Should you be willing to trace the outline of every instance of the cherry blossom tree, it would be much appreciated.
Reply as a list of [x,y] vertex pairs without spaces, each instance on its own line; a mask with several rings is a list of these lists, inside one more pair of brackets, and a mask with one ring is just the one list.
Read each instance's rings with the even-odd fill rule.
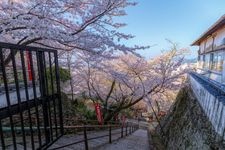
[[137,120],[140,116],[140,114],[145,112],[146,113],[147,113],[148,107],[148,106],[145,101],[142,100],[140,101],[136,104],[130,107],[130,109],[134,116],[132,117],[135,117]]
[[[129,47],[121,43],[121,40],[129,40],[135,36],[119,32],[118,29],[125,26],[125,23],[115,22],[115,17],[120,17],[126,15],[125,8],[129,6],[134,6],[137,4],[131,0],[0,0],[0,37],[1,41],[15,43],[23,45],[32,45],[45,47],[59,50],[60,64],[69,68],[72,78],[70,84],[72,91],[76,91],[76,94],[80,94],[87,99],[91,99],[94,102],[100,102],[103,107],[105,121],[109,120],[117,113],[124,109],[129,108],[148,96],[162,93],[167,89],[171,89],[179,88],[180,82],[176,81],[184,74],[184,70],[180,69],[183,58],[184,50],[179,50],[174,46],[170,51],[163,53],[160,57],[147,61],[137,56],[136,50],[148,48],[150,47],[138,46]],[[5,64],[10,63],[10,54],[5,54]],[[121,54],[120,52],[127,54],[117,58],[115,54]],[[69,50],[71,57],[67,56]]]
[[[129,47],[119,42],[122,40],[128,40],[134,36],[130,34],[125,34],[117,31],[118,29],[125,26],[125,23],[115,22],[114,18],[126,15],[125,8],[129,6],[134,6],[137,4],[129,0],[0,0],[0,39],[3,41],[25,45],[36,45],[44,47],[51,48],[58,50],[63,50],[60,54],[66,50],[71,51],[73,50],[78,51],[85,51],[96,54],[99,56],[103,55],[105,51],[112,53],[115,51],[121,51],[125,53],[135,53],[135,50],[149,48],[147,47],[139,46]],[[5,61],[6,65],[10,60],[9,56]]]
[[186,50],[182,49],[177,49],[177,45],[173,45],[173,46],[170,50],[165,52],[160,56],[148,61],[142,58],[138,57],[134,55],[124,55],[117,58],[111,60],[99,59],[93,59],[94,56],[80,55],[80,67],[74,68],[74,80],[81,79],[80,81],[84,81],[76,85],[76,91],[80,91],[85,99],[90,99],[95,103],[97,102],[102,104],[103,110],[104,120],[107,122],[120,111],[128,108],[136,104],[147,97],[163,94],[165,90],[169,89],[171,90],[175,90],[180,88],[182,82],[179,81],[181,76],[183,76],[186,71],[185,69],[180,69],[183,59]]

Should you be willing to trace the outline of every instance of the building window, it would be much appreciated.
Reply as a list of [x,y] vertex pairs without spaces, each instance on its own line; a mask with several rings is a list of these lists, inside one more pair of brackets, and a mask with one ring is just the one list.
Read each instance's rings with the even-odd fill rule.
[[207,54],[203,56],[203,68],[205,69],[209,69],[210,56],[211,55]]
[[213,70],[217,70],[218,56],[218,54],[216,53],[211,53],[210,56],[210,69]]
[[198,55],[198,68],[203,68],[203,55]]
[[222,43],[221,45],[225,45],[225,38],[223,38]]
[[202,66],[204,69],[205,67],[205,55],[203,55]]
[[222,53],[211,53],[210,55],[210,59],[209,66],[210,70],[219,71],[221,72],[223,68],[223,57]]
[[222,53],[218,53],[218,60],[217,67],[217,71],[220,71],[220,73],[223,69],[223,57]]

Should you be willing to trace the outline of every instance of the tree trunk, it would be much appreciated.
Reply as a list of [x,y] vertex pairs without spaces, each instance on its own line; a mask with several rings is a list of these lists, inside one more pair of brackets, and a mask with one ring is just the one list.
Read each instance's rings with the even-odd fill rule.
[[163,135],[164,137],[165,135],[165,134],[162,126],[159,119],[157,114],[153,107],[152,103],[149,101],[150,106],[155,116],[161,130],[160,130]]
[[110,113],[106,114],[104,118],[104,122],[105,124],[112,120],[112,119],[114,116],[114,114],[113,113]]
[[[71,58],[69,52],[67,55],[67,63],[70,76],[70,82],[71,92],[72,96],[71,94],[72,98],[72,102],[74,100],[74,96],[73,83],[71,72]],[[77,99],[75,99],[75,103],[77,104]]]
[[113,111],[109,111],[105,114],[103,120],[104,118],[104,123],[106,123],[112,120],[114,118],[112,117],[116,117],[114,116],[119,113],[122,109],[117,109]]

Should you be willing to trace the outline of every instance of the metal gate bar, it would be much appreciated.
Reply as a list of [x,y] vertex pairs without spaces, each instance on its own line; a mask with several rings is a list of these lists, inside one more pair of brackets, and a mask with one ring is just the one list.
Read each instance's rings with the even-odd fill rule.
[[31,112],[30,110],[31,106],[29,102],[28,103],[29,97],[27,82],[27,79],[26,81],[27,77],[25,67],[24,54],[21,50],[20,53],[20,54],[22,66],[23,76],[25,89],[26,99],[28,110],[29,122],[29,126],[31,133],[31,139],[32,149],[35,149],[34,142],[34,138],[32,124],[31,116]]
[[[22,147],[25,149],[45,149],[60,137],[63,135],[63,124],[60,87],[60,82],[58,60],[58,55],[56,50],[40,48],[36,47],[24,46],[0,42],[0,97],[1,95],[0,104],[0,149],[15,148]],[[6,64],[4,60],[9,57],[12,61]]]
[[[13,142],[14,149],[17,149],[16,145],[16,141],[14,129],[14,125],[11,112],[11,107],[9,95],[8,85],[7,82],[6,73],[4,63],[3,59],[4,61],[2,50],[2,48],[0,48],[0,55],[1,67],[2,73],[4,84],[5,89],[5,93],[7,101],[7,106],[8,104],[7,110],[10,120],[11,133],[12,134]],[[2,146],[4,150],[5,148],[4,134],[2,137],[3,137],[2,141],[4,141],[4,143],[2,143]]]

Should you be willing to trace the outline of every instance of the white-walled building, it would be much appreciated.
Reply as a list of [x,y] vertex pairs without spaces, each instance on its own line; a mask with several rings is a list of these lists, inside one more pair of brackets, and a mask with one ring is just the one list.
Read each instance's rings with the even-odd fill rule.
[[221,140],[225,140],[225,95],[224,97],[225,91],[225,34],[225,14],[191,45],[199,46],[198,57],[197,73],[190,72],[189,79],[192,90],[194,94],[202,108],[205,114],[208,118],[215,130],[221,138]]
[[198,63],[197,67],[198,69],[198,73],[201,73],[210,78],[221,83],[225,84],[225,65],[224,61],[225,57],[225,15],[224,15],[204,33],[195,41],[194,41],[192,45],[195,46],[199,46],[198,57]]

